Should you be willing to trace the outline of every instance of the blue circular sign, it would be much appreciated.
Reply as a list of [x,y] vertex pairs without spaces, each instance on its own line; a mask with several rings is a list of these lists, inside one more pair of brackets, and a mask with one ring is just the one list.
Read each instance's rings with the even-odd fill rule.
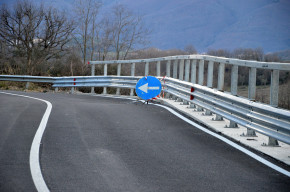
[[161,83],[156,77],[150,76],[146,76],[148,77],[144,77],[139,80],[136,85],[136,93],[141,99],[148,100],[153,98],[160,94],[162,88]]

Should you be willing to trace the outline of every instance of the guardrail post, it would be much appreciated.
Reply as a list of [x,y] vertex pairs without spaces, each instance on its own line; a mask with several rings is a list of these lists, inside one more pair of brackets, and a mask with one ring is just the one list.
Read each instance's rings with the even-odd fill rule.
[[178,64],[178,60],[176,60],[178,59],[174,60],[173,67],[173,78],[177,79],[177,72]]
[[[91,76],[95,76],[95,65],[93,64],[91,64]],[[95,92],[94,91],[94,87],[91,87],[91,93],[94,94]]]
[[171,60],[168,60],[166,64],[166,76],[169,77],[170,77],[171,64]]
[[[135,63],[131,63],[131,76],[135,76]],[[130,92],[130,96],[134,96],[134,89],[131,89]]]
[[213,86],[213,70],[214,62],[213,61],[209,61],[208,65],[208,69],[207,82],[207,87],[212,88]]
[[[171,64],[171,60],[168,60],[166,64],[166,76],[169,77],[170,77]],[[165,97],[167,98],[170,98],[170,94],[168,93],[167,92]]]
[[217,87],[219,91],[224,91],[224,83],[225,67],[225,63],[221,63],[219,64],[218,73],[218,87]]
[[[252,67],[250,68],[249,69],[249,75],[248,92],[248,98],[253,101],[255,100],[256,92],[256,68]],[[247,131],[245,135],[244,133],[240,136],[251,137],[256,137],[256,134],[254,130],[250,129],[247,128]]]
[[237,95],[238,79],[238,65],[232,65],[231,72],[231,94],[236,96]]
[[[236,96],[237,95],[238,79],[238,65],[232,65],[231,72],[231,94]],[[236,122],[230,120],[230,123],[228,127],[226,124],[225,128],[238,128],[238,126]]]
[[274,107],[278,107],[278,101],[279,85],[279,70],[272,70],[271,73],[271,79],[270,96],[270,105]]
[[[121,63],[119,63],[117,67],[117,76],[121,76]],[[116,95],[120,95],[120,88],[117,88]]]
[[149,62],[146,62],[145,65],[145,76],[148,76],[149,74]]
[[[181,59],[179,63],[179,80],[183,80],[184,76],[184,59]],[[183,100],[179,98],[176,100],[180,102]],[[183,101],[183,104],[187,104],[188,103]]]
[[[279,70],[272,70],[271,73],[271,79],[270,96],[270,105],[274,107],[278,107],[278,101],[279,85]],[[271,137],[269,137],[268,144],[268,146],[279,146],[278,141],[275,139]]]
[[[176,60],[178,59],[174,60],[173,67],[173,78],[177,79],[177,74],[178,64],[178,60]],[[173,95],[172,98],[174,101],[177,97]]]
[[253,101],[255,100],[256,92],[256,68],[252,67],[249,70],[249,76],[248,91],[248,98]]
[[57,91],[59,90],[57,86],[55,89],[55,92],[59,92]]
[[157,61],[156,66],[156,76],[158,76],[159,78],[160,74],[160,61]]
[[30,85],[30,82],[26,82],[25,90],[29,90],[28,89]]
[[186,60],[185,65],[185,76],[184,80],[188,82],[189,82],[189,78],[190,68],[190,60],[188,60],[190,59]]
[[[199,62],[199,66],[198,79],[198,84],[203,86],[204,82],[204,60],[200,60]],[[199,106],[197,106],[197,111],[203,111],[203,108]]]
[[[208,65],[208,69],[207,82],[207,87],[212,88],[213,86],[213,69],[214,63],[213,61],[209,61]],[[205,113],[202,114],[206,116],[211,116],[212,114],[212,112],[211,111],[206,109]]]
[[[218,72],[218,82],[217,89],[220,91],[224,91],[224,81],[225,67],[225,63],[219,63]],[[217,114],[216,115],[215,120],[214,118],[211,120],[218,121],[223,121],[223,117]]]
[[193,60],[191,64],[191,83],[196,84],[196,70],[197,60]]
[[74,87],[71,87],[71,94],[74,94]]
[[[191,66],[191,83],[196,84],[196,69],[197,61],[195,58],[193,61],[192,59]],[[196,106],[192,103],[191,102],[189,107],[191,108],[195,108]]]
[[203,86],[204,82],[204,60],[200,60],[199,62],[199,66],[198,79],[198,84]]
[[179,65],[179,80],[183,80],[184,74],[184,59],[181,59]]
[[[109,64],[104,64],[104,76],[107,76],[107,65]],[[107,87],[104,87],[103,90],[103,94],[107,94]]]

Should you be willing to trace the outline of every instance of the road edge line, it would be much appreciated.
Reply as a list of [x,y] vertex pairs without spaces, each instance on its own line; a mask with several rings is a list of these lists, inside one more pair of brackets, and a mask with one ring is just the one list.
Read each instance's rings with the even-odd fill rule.
[[44,180],[41,170],[40,166],[39,153],[41,141],[44,132],[52,109],[52,104],[48,101],[41,99],[33,97],[11,93],[1,92],[0,93],[16,96],[28,98],[41,101],[46,103],[47,107],[45,112],[42,118],[31,145],[30,152],[30,156],[29,161],[30,165],[30,169],[33,181],[37,191],[42,192],[49,192],[49,190]]

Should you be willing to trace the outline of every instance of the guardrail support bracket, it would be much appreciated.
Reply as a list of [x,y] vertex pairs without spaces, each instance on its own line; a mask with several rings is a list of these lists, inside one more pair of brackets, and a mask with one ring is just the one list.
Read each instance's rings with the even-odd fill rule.
[[257,136],[254,130],[250,129],[247,129],[247,131],[245,135],[244,133],[241,135],[239,136],[248,137],[257,137]]
[[212,112],[208,110],[206,110],[205,113],[204,113],[201,115],[208,116],[212,116]]
[[239,128],[237,123],[233,122],[235,121],[230,121],[230,123],[228,127],[226,124],[225,128]]
[[216,114],[216,117],[211,119],[214,121],[223,121],[223,117],[219,115]]
[[268,144],[264,143],[261,145],[263,146],[276,147],[280,147],[279,143],[277,142],[279,141],[271,137],[269,137]]

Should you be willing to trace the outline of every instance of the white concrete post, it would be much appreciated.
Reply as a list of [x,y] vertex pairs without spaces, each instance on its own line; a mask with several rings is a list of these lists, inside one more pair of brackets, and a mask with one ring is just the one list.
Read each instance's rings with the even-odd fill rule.
[[160,76],[160,61],[157,61],[156,66],[156,76]]
[[248,98],[251,100],[255,100],[256,92],[256,68],[252,67],[250,68],[249,69],[249,78],[248,93]]
[[198,84],[203,86],[204,82],[204,60],[200,60],[199,63],[199,71],[198,80]]
[[[231,94],[236,96],[237,95],[238,79],[238,65],[232,65],[231,72]],[[224,128],[238,128],[238,126],[236,122],[232,121],[230,121],[230,123],[228,127],[227,126]]]
[[224,83],[225,67],[225,63],[221,63],[219,64],[218,73],[218,87],[217,87],[219,91],[224,91]]
[[213,86],[213,72],[214,62],[213,61],[209,61],[208,65],[208,69],[207,82],[207,87],[212,88]]
[[[256,68],[252,67],[250,68],[249,69],[249,75],[248,92],[248,98],[251,100],[255,100],[256,92]],[[256,137],[256,135],[255,131],[251,129],[247,129],[247,131],[246,135],[243,134],[242,136],[252,137]]]
[[[117,76],[121,76],[121,64],[120,62],[117,66]],[[117,88],[116,95],[120,95],[120,88]]]
[[279,70],[272,70],[271,73],[271,79],[270,96],[270,105],[274,107],[278,107],[278,101],[279,85]]
[[179,80],[183,80],[184,76],[184,59],[181,59],[179,65]]
[[176,60],[178,59],[174,60],[173,67],[173,78],[177,79],[177,72],[178,64],[178,60]]
[[196,84],[196,70],[197,60],[193,60],[191,64],[191,83]]
[[[208,68],[207,83],[207,87],[212,88],[213,86],[213,71],[214,63],[213,61],[209,61],[208,64]],[[209,116],[212,115],[212,112],[208,110],[207,109],[203,115]]]
[[[166,76],[169,77],[170,77],[171,73],[170,75],[171,67],[171,60],[168,60],[166,64]],[[165,97],[168,98],[170,98],[170,94],[168,93],[166,93]]]
[[231,94],[236,96],[237,95],[238,81],[238,65],[232,65],[231,74]]
[[[95,76],[95,66],[93,63],[91,66],[91,76]],[[94,91],[94,87],[91,87],[91,93],[94,94],[95,92]]]
[[145,76],[148,76],[149,74],[149,62],[146,62],[145,65]]
[[26,82],[25,90],[26,89],[27,91],[30,85],[30,82]]
[[[193,59],[195,60],[192,60],[191,65],[191,83],[196,84],[196,70],[197,60]],[[195,108],[196,106],[192,103],[190,103],[190,108]]]
[[170,77],[171,64],[171,60],[168,60],[166,64],[166,76],[169,77]]
[[185,67],[185,79],[184,80],[188,82],[189,80],[190,66],[190,60],[188,60],[190,59],[186,60]]
[[[279,83],[279,70],[272,70],[271,73],[271,79],[270,96],[270,105],[274,107],[278,107],[278,103]],[[279,146],[278,141],[275,139],[271,137],[269,137],[268,144],[268,146]]]
[[[107,65],[109,64],[104,64],[104,76],[107,76]],[[107,87],[103,87],[103,94],[107,94]]]
[[[132,63],[131,66],[131,76],[135,76],[135,63]],[[131,89],[130,92],[130,96],[134,96],[134,89]]]

